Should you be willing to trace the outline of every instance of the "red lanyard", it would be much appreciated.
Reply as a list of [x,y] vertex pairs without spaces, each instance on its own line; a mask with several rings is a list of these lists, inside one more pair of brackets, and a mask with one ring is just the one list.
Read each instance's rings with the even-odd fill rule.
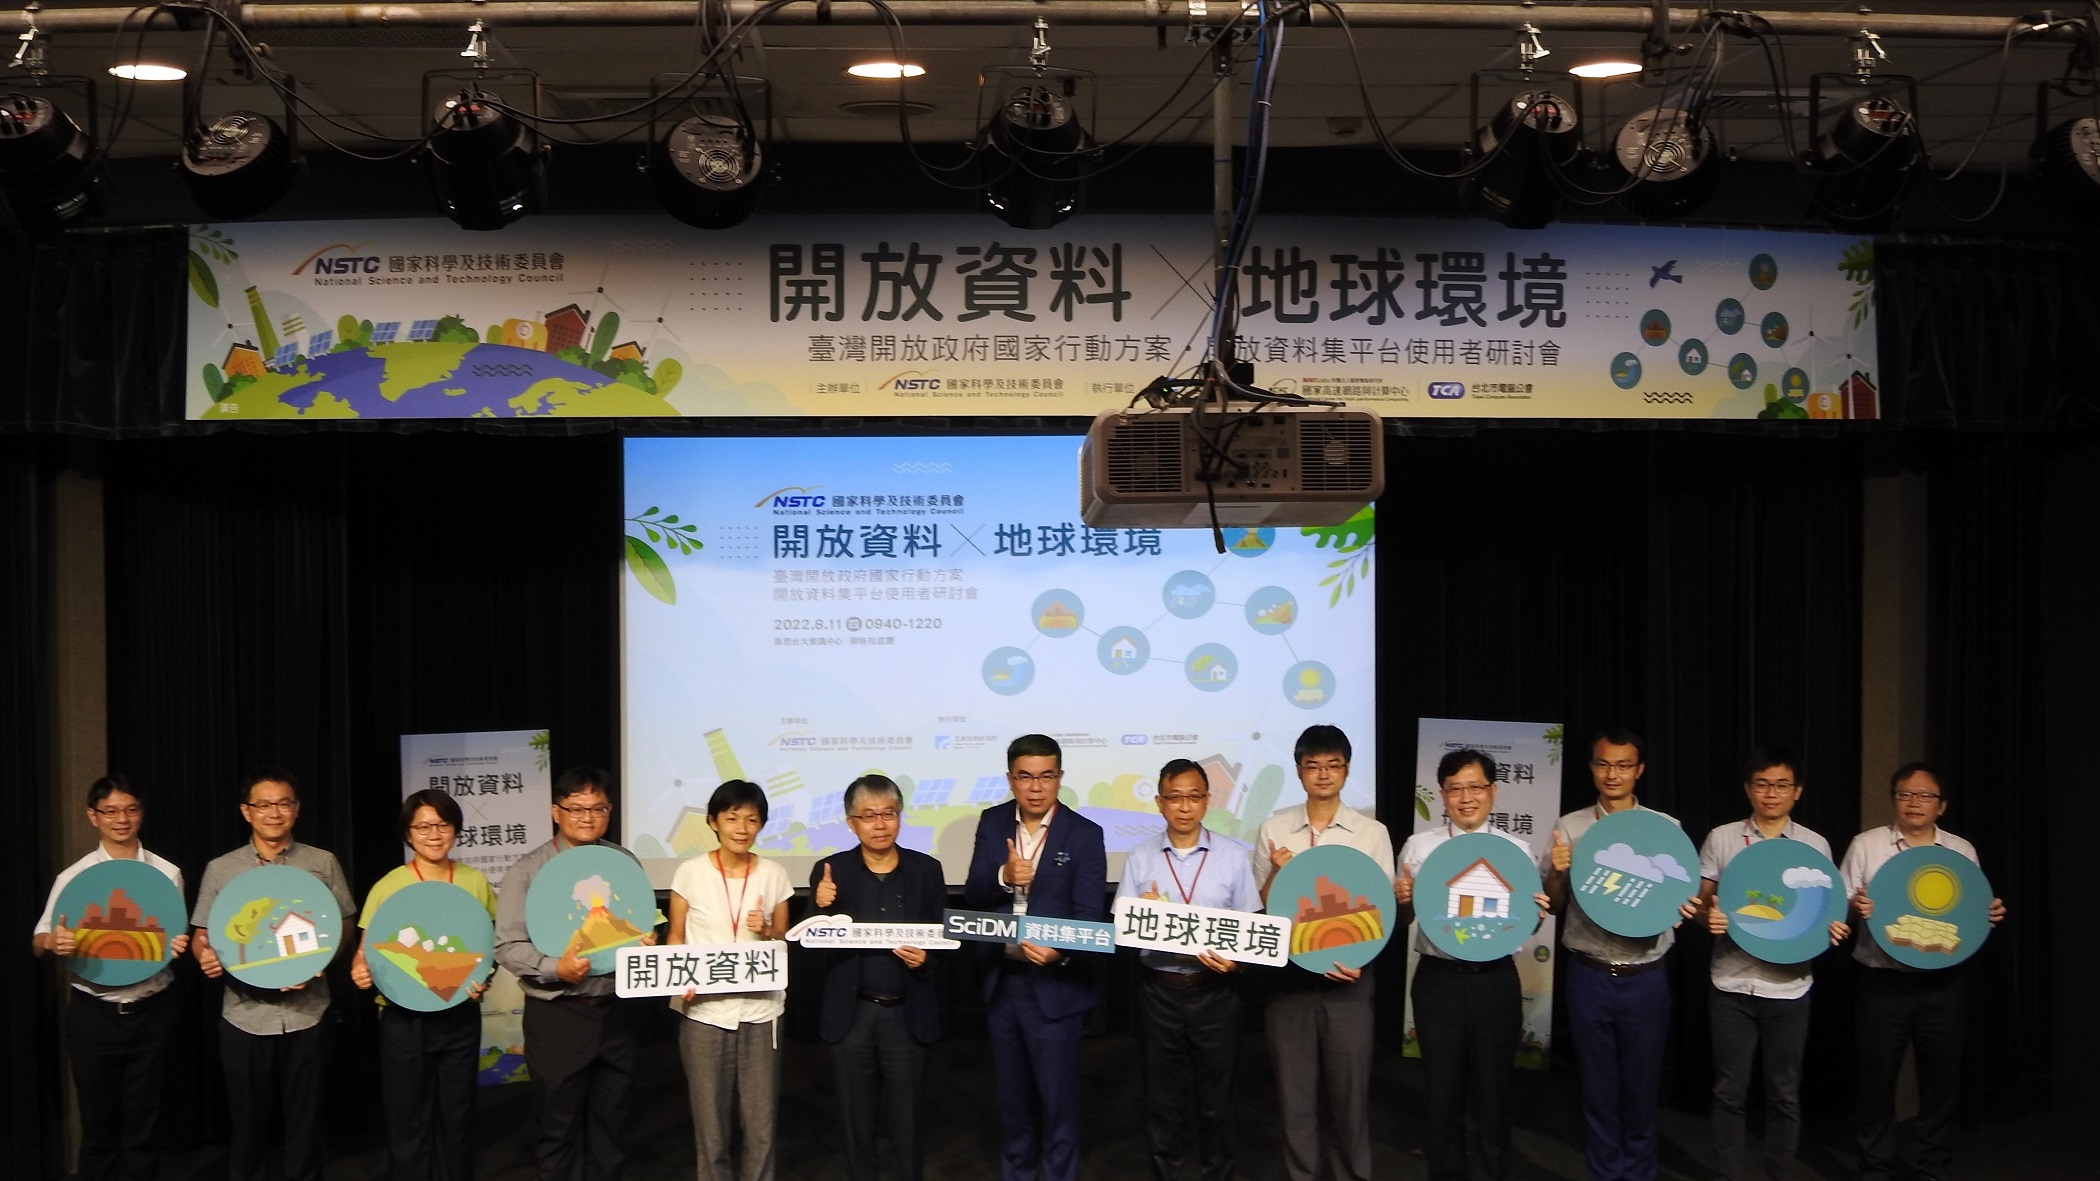
[[[730,942],[737,941],[739,933],[742,929],[743,909],[743,901],[750,884],[750,879],[755,869],[756,857],[747,866],[737,898],[730,912]],[[727,873],[717,849],[710,854],[714,864],[722,878],[725,906],[730,905]]]
[[[448,859],[446,863],[446,882],[453,882],[457,864]],[[422,875],[418,862],[412,859],[410,866],[420,882],[428,880]]]
[[1185,889],[1182,885],[1171,849],[1167,853],[1165,859],[1183,904],[1192,904],[1192,897],[1196,888],[1200,883],[1201,876],[1207,864],[1207,859],[1210,851],[1206,846],[1198,863],[1197,869],[1189,885]]

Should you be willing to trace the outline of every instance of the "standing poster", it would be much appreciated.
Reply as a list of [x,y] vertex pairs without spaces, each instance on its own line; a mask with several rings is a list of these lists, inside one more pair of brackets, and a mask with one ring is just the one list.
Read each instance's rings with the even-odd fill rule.
[[[402,795],[431,788],[448,792],[462,808],[463,822],[452,856],[480,870],[499,891],[506,871],[520,856],[547,838],[550,832],[549,730],[537,730],[401,735]],[[512,974],[498,967],[480,1001],[483,1033],[478,1075],[483,1086],[527,1079],[522,1032],[523,992]]]
[[[1559,723],[1419,718],[1412,833],[1442,825],[1446,820],[1434,772],[1439,761],[1448,751],[1476,749],[1496,761],[1496,801],[1488,823],[1525,841],[1535,865],[1546,849],[1559,811],[1563,726]],[[1523,1021],[1517,1064],[1534,1069],[1546,1069],[1550,1046],[1556,918],[1546,914],[1515,956],[1522,991]],[[1411,997],[1411,984],[1419,954],[1408,937],[1409,998],[1406,1002],[1404,1054],[1419,1057]]]

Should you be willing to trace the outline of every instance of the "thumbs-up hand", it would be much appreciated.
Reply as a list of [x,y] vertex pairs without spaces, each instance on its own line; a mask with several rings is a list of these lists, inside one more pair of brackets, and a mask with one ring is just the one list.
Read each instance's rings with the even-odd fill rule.
[[1852,897],[1852,908],[1864,920],[1871,920],[1874,908],[1872,900],[1863,887]]
[[1724,908],[1718,905],[1710,905],[1707,910],[1707,924],[1710,935],[1719,936],[1726,932],[1728,925],[1728,919]]
[[1149,900],[1159,900],[1163,898],[1156,881],[1156,879],[1148,884],[1147,890],[1142,893],[1139,897]]
[[1395,878],[1393,885],[1396,902],[1402,906],[1411,906],[1414,890],[1414,877],[1412,871],[1403,863],[1399,876]]
[[764,910],[764,899],[761,897],[753,908],[745,915],[745,927],[753,934],[763,938],[766,933],[766,918]]
[[199,965],[200,969],[207,978],[218,978],[224,974],[224,968],[211,945],[208,936],[200,930],[194,934],[191,943],[191,949]]
[[1549,863],[1554,873],[1566,874],[1572,865],[1572,852],[1564,832],[1556,828],[1549,854]]
[[51,931],[50,948],[53,954],[64,957],[71,957],[76,947],[76,940],[73,931],[70,927],[67,916],[59,915]]
[[375,985],[362,946],[354,955],[350,971],[352,981],[360,990],[371,990]]
[[1008,838],[1007,843],[1009,854],[1005,867],[1005,879],[1008,886],[1014,889],[1026,889],[1031,885],[1035,866],[1033,862],[1021,855],[1015,840]]
[[1268,849],[1268,856],[1272,866],[1272,872],[1279,870],[1293,857],[1292,852],[1270,841]]
[[832,863],[827,860],[823,865],[822,876],[813,891],[813,900],[818,909],[830,908],[836,902],[838,890],[833,878]]

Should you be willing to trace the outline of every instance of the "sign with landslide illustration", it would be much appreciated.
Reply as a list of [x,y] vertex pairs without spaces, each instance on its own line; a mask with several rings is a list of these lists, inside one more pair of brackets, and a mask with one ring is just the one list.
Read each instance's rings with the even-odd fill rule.
[[1669,930],[1681,920],[1680,907],[1698,893],[1697,852],[1680,827],[1655,812],[1630,809],[1606,815],[1588,828],[1574,848],[1569,873],[1570,887],[1577,904],[1601,929],[1629,938],[1647,938]]
[[267,865],[245,870],[230,882],[215,896],[207,927],[212,948],[226,971],[245,983],[258,988],[283,988],[302,984],[320,974],[335,955],[341,934],[341,916],[335,897],[326,885],[311,873],[285,865]]
[[1928,971],[1957,965],[1976,953],[1990,933],[1989,906],[1993,893],[1987,878],[1974,862],[1940,845],[1909,848],[1893,856],[1871,879],[1867,892],[1875,910],[1867,924],[1875,941],[1897,962]]
[[1542,890],[1540,875],[1525,848],[1497,834],[1478,832],[1460,834],[1439,845],[1425,858],[1414,884],[1415,920],[1431,945],[1458,959],[1484,963],[1519,952],[1539,924],[1541,913],[1533,896]]
[[75,877],[59,895],[52,916],[53,927],[71,929],[76,948],[66,962],[69,971],[86,982],[114,987],[139,983],[157,974],[173,957],[170,940],[186,930],[186,913],[181,892],[165,874],[140,860],[114,859],[90,866]]
[[1843,919],[1848,904],[1837,868],[1829,859],[1799,840],[1769,839],[1752,843],[1730,859],[1717,885],[1714,904],[1726,912],[1729,937],[1748,954],[1773,964],[1796,964],[1811,959],[1830,947],[1829,924]]
[[1295,855],[1276,873],[1269,887],[1267,912],[1291,919],[1290,961],[1297,966],[1320,975],[1336,966],[1363,969],[1383,950],[1393,933],[1397,910],[1390,877],[1369,855],[1344,845],[1317,846]]
[[425,881],[406,886],[389,896],[368,919],[364,945],[365,959],[376,986],[390,1002],[415,1011],[440,1011],[469,1001],[472,988],[488,978],[493,969],[494,924],[486,908],[467,891],[447,881]]
[[[1054,415],[1088,416],[1124,405],[1150,381],[1199,360],[1214,246],[1208,214],[1086,216],[1038,233],[979,217],[760,214],[733,228],[699,233],[660,214],[530,217],[492,236],[436,219],[229,223],[190,230],[186,406],[194,419]],[[1565,223],[1524,231],[1478,221],[1264,217],[1240,267],[1238,355],[1254,362],[1258,383],[1279,393],[1340,400],[1394,417],[1684,419],[1869,419],[1878,417],[1872,242],[1857,235]]]
[[612,973],[619,948],[639,943],[655,927],[655,896],[640,865],[625,853],[600,846],[577,846],[560,853],[546,863],[532,881],[526,900],[527,928],[533,943],[543,954],[560,958],[572,950],[589,960],[592,976]]

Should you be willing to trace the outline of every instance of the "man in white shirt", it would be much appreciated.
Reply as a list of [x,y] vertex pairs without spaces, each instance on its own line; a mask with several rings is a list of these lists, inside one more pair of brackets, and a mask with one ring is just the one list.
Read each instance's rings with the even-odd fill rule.
[[[1765,1080],[1765,1174],[1773,1181],[1791,1177],[1800,1135],[1799,1090],[1810,1016],[1811,964],[1777,965],[1753,957],[1729,938],[1727,906],[1715,904],[1718,883],[1729,863],[1744,850],[1766,840],[1795,840],[1829,859],[1828,840],[1790,818],[1803,790],[1798,757],[1782,747],[1761,747],[1752,751],[1743,764],[1743,784],[1752,812],[1747,819],[1718,826],[1709,833],[1700,850],[1700,905],[1706,910],[1708,930],[1715,936],[1710,969],[1712,987],[1709,1002],[1714,1075],[1711,1121],[1719,1181],[1737,1181],[1742,1177],[1746,1135],[1744,1110],[1753,1068],[1761,1049]],[[1841,943],[1850,930],[1841,920],[1830,923],[1830,943]]]
[[[1936,844],[1980,864],[1971,842],[1937,827],[1946,809],[1946,789],[1938,774],[1923,762],[1900,766],[1891,779],[1894,822],[1855,836],[1840,868],[1861,933],[1853,945],[1858,964],[1855,1032],[1858,1063],[1856,1123],[1862,1181],[1888,1181],[1902,1174],[1895,1151],[1893,1090],[1906,1047],[1914,1047],[1919,1107],[1914,1126],[1919,1165],[1908,1174],[1919,1181],[1933,1181],[1948,1168],[1959,1085],[1960,1054],[1965,1017],[1962,974],[1959,969],[1921,971],[1893,961],[1864,928],[1874,911],[1866,890],[1876,873],[1900,851]],[[1998,923],[2006,912],[2002,899],[1992,898],[1988,921]]]

